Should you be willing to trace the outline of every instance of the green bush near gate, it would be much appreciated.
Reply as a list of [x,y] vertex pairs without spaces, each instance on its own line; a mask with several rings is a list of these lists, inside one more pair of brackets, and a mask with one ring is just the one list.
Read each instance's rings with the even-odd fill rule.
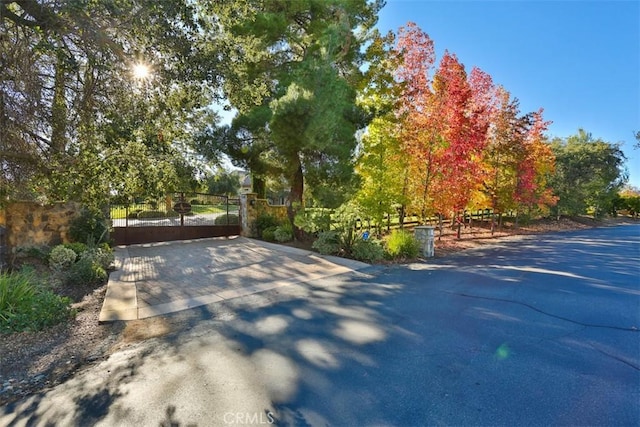
[[[59,245],[53,248],[49,256],[49,266],[54,273],[53,280],[61,281],[69,285],[76,286],[91,286],[103,283],[107,278],[107,271],[112,265],[114,261],[114,256],[113,251],[108,244],[102,244],[98,246],[92,245],[88,246],[83,244],[74,243],[70,244]],[[75,251],[69,247],[75,248]]]
[[157,219],[166,218],[167,216],[164,211],[152,210],[142,210],[144,211],[140,211],[137,215],[137,219]]
[[293,240],[293,228],[289,222],[285,222],[275,228],[274,233],[274,240],[280,243],[284,243]]
[[240,224],[240,219],[238,215],[234,214],[224,214],[215,218],[214,223],[216,225],[236,225]]
[[264,232],[268,229],[267,233],[271,239],[267,241],[275,241],[275,237],[269,235],[274,232],[276,227],[280,226],[280,221],[275,216],[268,214],[260,213],[257,217],[253,225],[258,236],[260,238],[267,240],[264,236]]
[[72,249],[67,248],[62,245],[58,245],[52,249],[49,255],[49,266],[53,271],[57,272],[61,272],[66,270],[70,268],[73,263],[75,263],[78,256]]
[[70,249],[74,251],[76,255],[76,261],[79,259],[82,254],[86,251],[88,247],[87,244],[79,242],[74,242],[70,243],[64,243],[63,245],[65,248]]
[[276,226],[272,226],[270,227],[265,228],[267,229],[262,230],[262,239],[268,242],[274,242],[276,241],[275,234],[277,228]]
[[66,277],[66,282],[73,286],[91,286],[100,284],[107,280],[108,276],[105,269],[97,262],[90,258],[81,258],[79,261],[72,265]]
[[79,261],[85,259],[89,259],[93,263],[101,267],[105,270],[108,270],[112,265],[115,259],[115,257],[111,248],[105,245],[106,246],[95,247],[89,248],[84,252],[80,256]]
[[108,221],[105,217],[102,212],[94,209],[85,209],[82,210],[81,214],[70,223],[69,234],[71,241],[91,244],[92,243],[102,243],[107,241],[109,228]]
[[[141,209],[137,209],[128,213],[127,218],[130,219],[138,219],[138,214],[143,211]],[[112,216],[113,219],[116,219],[116,217]]]

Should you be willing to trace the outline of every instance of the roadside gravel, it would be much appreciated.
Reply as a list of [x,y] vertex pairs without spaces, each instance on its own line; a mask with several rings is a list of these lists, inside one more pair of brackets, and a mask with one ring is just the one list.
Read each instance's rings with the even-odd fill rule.
[[46,388],[54,386],[67,380],[78,368],[106,358],[119,341],[123,327],[123,323],[98,324],[98,318],[106,288],[106,284],[89,292],[78,302],[72,305],[78,312],[74,320],[40,332],[26,332],[9,335],[0,335],[0,407]]

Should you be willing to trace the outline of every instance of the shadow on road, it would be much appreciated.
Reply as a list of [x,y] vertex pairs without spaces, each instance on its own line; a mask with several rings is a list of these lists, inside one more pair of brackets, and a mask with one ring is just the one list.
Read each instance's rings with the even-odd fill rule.
[[134,425],[144,419],[144,425],[231,425],[270,424],[298,426],[310,425],[559,424],[637,424],[640,420],[637,409],[640,364],[637,344],[640,301],[638,228],[609,229],[545,236],[483,249],[429,263],[373,269],[226,301],[165,317],[170,333],[132,346],[113,355],[108,361],[75,377],[45,396],[39,395],[0,410],[0,423],[10,425],[37,424],[64,425],[105,424]]

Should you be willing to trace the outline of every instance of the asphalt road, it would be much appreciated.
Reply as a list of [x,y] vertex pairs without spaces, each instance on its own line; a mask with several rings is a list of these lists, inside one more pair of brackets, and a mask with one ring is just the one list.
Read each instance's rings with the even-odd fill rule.
[[531,238],[474,251],[439,261],[391,267],[378,267],[307,284],[294,285],[156,319],[169,331],[166,335],[131,345],[52,390],[0,409],[0,425],[103,425],[107,426],[188,425],[208,426],[231,425],[360,426],[465,425],[640,425],[640,226],[621,226]]

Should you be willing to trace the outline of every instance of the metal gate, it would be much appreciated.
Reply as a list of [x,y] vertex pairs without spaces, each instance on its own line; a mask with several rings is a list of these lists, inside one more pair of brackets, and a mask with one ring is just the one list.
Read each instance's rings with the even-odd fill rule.
[[187,193],[183,192],[171,194],[161,198],[137,198],[133,200],[112,203],[110,207],[110,217],[112,224],[112,237],[116,245],[123,245],[213,237],[232,236],[241,234],[239,199],[233,199],[226,196],[197,193]]

